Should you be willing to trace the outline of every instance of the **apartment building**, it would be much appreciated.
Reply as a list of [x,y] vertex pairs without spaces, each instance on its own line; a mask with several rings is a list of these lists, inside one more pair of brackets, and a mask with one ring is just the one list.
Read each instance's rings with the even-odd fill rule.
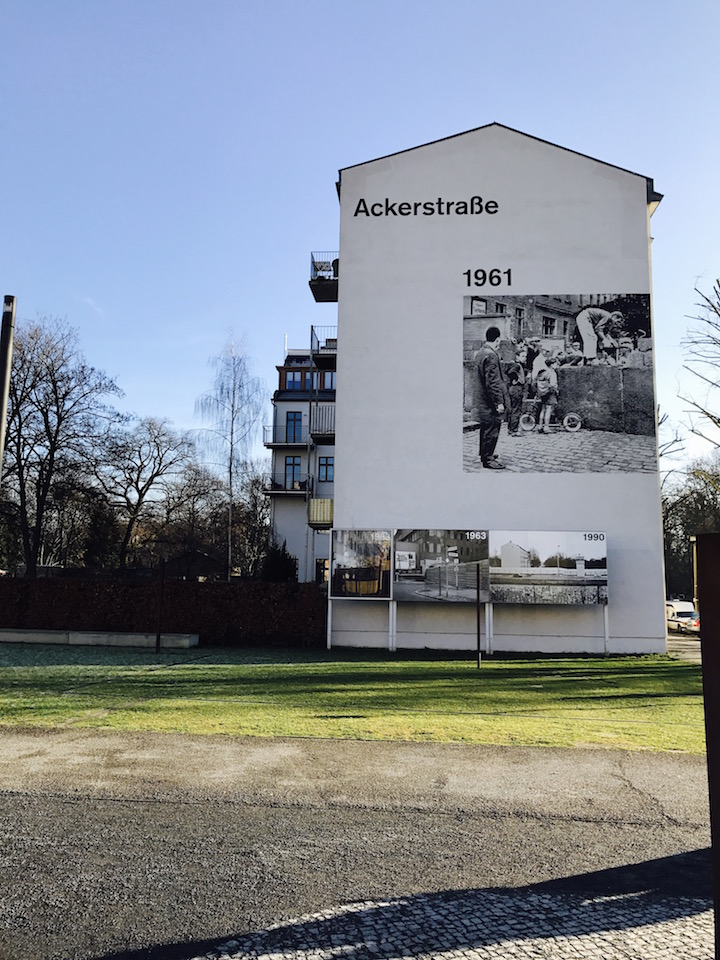
[[336,327],[318,327],[312,326],[309,349],[289,349],[282,365],[278,365],[278,386],[272,397],[273,423],[263,427],[264,446],[271,451],[272,462],[270,483],[267,491],[271,506],[271,535],[278,544],[285,543],[288,551],[297,561],[300,582],[327,580],[333,510],[337,336]]

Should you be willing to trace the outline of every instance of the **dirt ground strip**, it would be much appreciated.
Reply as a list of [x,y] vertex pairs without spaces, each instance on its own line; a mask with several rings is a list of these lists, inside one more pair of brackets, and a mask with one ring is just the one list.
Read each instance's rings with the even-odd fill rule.
[[4,731],[0,735],[0,957],[4,960],[83,960],[112,956],[167,958],[198,956],[209,944],[268,930],[272,925],[362,902],[377,904],[397,898],[446,898],[526,891],[540,884],[561,884],[564,897],[599,876],[608,896],[619,882],[655,891],[659,899],[688,898],[708,910],[709,885],[707,780],[704,758],[687,755],[347,741],[273,740],[91,732]]

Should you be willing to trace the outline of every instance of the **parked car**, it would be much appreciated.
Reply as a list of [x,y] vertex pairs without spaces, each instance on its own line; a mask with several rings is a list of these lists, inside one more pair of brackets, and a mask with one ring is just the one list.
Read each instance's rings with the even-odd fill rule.
[[690,601],[673,600],[666,602],[666,613],[667,627],[669,631],[692,633],[699,634],[700,629],[699,622],[699,615]]

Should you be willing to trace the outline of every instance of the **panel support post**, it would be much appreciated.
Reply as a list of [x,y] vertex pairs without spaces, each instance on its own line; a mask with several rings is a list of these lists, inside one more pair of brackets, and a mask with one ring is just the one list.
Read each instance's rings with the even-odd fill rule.
[[603,617],[604,639],[604,656],[607,656],[609,652],[609,643],[610,639],[609,628],[609,608],[607,602],[603,604]]
[[332,614],[333,602],[330,598],[328,601],[327,622],[327,650],[330,650],[332,646]]
[[476,637],[477,659],[477,668],[481,669],[481,615],[482,617],[480,600],[481,576],[480,565],[478,562],[476,565]]
[[396,649],[397,641],[397,601],[393,600],[389,600],[389,651],[393,653]]
[[720,534],[697,535],[697,575],[699,608],[701,615],[701,650],[709,793],[712,854],[713,894],[715,910],[715,956],[720,958],[720,694]]

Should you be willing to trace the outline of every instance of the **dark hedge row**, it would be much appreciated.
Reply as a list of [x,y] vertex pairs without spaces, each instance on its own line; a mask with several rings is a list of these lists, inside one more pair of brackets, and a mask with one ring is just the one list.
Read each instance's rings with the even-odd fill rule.
[[[240,645],[270,642],[305,646],[325,643],[327,599],[316,584],[274,583],[251,581],[227,583],[168,580],[163,585],[161,631],[172,633],[197,633],[203,645]],[[110,581],[42,579],[28,580],[6,578],[0,581],[0,628],[82,630],[156,633],[158,624],[160,582],[136,584]]]

